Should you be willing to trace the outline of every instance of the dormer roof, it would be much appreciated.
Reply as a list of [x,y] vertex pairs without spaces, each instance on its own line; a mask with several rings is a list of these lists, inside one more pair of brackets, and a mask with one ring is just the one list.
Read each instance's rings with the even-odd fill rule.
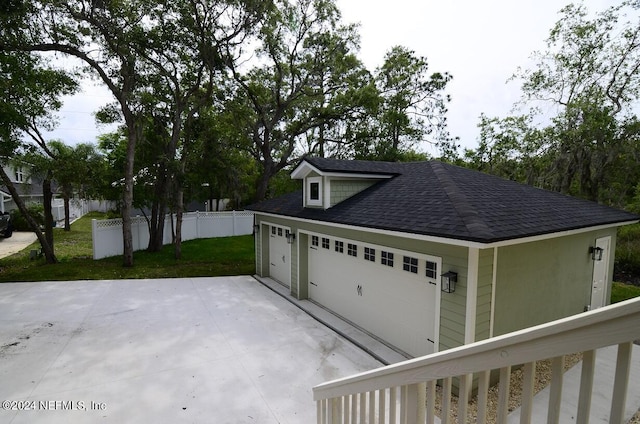
[[313,173],[324,176],[338,177],[343,176],[352,177],[356,176],[361,178],[376,179],[390,178],[400,174],[396,163],[353,160],[338,160],[322,158],[304,158],[291,174],[291,179],[302,179]]

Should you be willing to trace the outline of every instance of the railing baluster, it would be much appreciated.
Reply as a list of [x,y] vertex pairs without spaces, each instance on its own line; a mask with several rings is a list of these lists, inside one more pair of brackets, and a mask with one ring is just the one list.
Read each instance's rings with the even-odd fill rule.
[[477,424],[486,424],[487,409],[488,397],[489,383],[490,377],[490,371],[486,369],[486,371],[479,373],[478,387],[477,406]]
[[442,404],[441,423],[444,424],[450,424],[451,397],[452,379],[450,376],[449,378],[445,378],[443,382],[442,401],[441,406]]
[[596,352],[593,350],[583,352],[581,375],[578,406],[576,422],[578,424],[588,424],[590,415],[595,365]]
[[407,424],[407,420],[408,394],[408,387],[409,386],[405,385],[400,387],[400,423],[403,424]]
[[353,395],[345,395],[343,398],[343,424],[349,424],[349,420],[351,412],[351,396]]
[[359,423],[362,424],[366,424],[366,423],[367,401],[365,392],[363,392],[359,394]]
[[370,391],[368,395],[369,408],[369,412],[368,423],[373,424],[375,424],[375,416],[376,404],[375,391]]
[[390,390],[389,419],[389,423],[392,424],[396,424],[397,422],[397,387],[392,387],[388,390]]
[[510,381],[511,367],[507,366],[500,369],[500,375],[497,412],[496,410],[497,422],[499,424],[506,424],[507,420],[508,412],[508,402],[510,390]]
[[386,424],[386,421],[387,422],[385,417],[387,408],[386,403],[386,390],[384,389],[380,389],[382,390],[378,390],[378,423],[381,424]]
[[560,356],[552,359],[552,376],[550,388],[547,422],[549,424],[557,424],[559,421],[562,393],[564,366],[564,356]]
[[472,377],[471,373],[460,377],[460,383],[458,401],[458,423],[463,424],[467,422],[467,415],[470,392],[471,392]]
[[614,385],[613,389],[610,419],[610,424],[622,424],[624,419],[624,412],[626,401],[630,368],[633,342],[626,342],[618,345],[616,368]]
[[523,382],[521,403],[520,416],[520,424],[528,424],[531,422],[533,406],[533,398],[535,389],[534,386],[535,380],[536,362],[531,362],[524,365],[523,373],[524,377]]
[[435,410],[436,388],[436,380],[432,380],[427,383],[427,398],[426,421],[427,424],[435,424]]
[[341,422],[341,420],[340,416],[342,415],[341,412],[342,397],[338,398],[332,398],[330,408],[331,406],[330,417],[330,423],[333,424],[337,424]]
[[403,402],[403,407],[405,414],[403,421],[401,422],[409,424],[424,422],[425,421],[424,414],[425,398],[419,394],[425,387],[421,384],[410,384],[412,385],[403,386],[403,393],[404,397]]
[[356,424],[357,422],[357,399],[358,395],[356,394],[352,394],[350,399],[351,405],[351,419],[350,423],[352,424]]

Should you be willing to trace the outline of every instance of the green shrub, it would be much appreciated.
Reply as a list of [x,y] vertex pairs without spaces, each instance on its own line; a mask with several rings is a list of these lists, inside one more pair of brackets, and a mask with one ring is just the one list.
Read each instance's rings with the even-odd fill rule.
[[[15,231],[32,231],[26,219],[18,209],[16,209],[11,211],[11,217]],[[44,205],[37,203],[30,203],[26,205],[28,212],[40,226],[44,225]]]

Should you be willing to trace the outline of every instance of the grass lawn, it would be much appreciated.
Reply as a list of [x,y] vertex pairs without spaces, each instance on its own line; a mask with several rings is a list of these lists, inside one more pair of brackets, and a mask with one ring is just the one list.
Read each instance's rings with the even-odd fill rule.
[[0,282],[123,279],[188,277],[238,275],[252,275],[255,271],[253,235],[195,240],[182,242],[182,260],[175,260],[172,244],[165,246],[161,252],[153,253],[142,251],[134,252],[134,267],[126,268],[122,266],[122,257],[118,256],[94,261],[92,255],[91,218],[101,219],[104,215],[92,212],[73,223],[70,232],[65,232],[61,229],[54,229],[54,237],[55,253],[60,263],[52,265],[46,264],[45,259],[29,260],[29,250],[39,248],[38,241],[21,252],[0,260]]

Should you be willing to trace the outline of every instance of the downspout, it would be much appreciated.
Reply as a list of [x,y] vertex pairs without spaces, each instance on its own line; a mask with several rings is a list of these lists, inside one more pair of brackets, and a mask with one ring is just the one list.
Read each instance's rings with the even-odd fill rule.
[[491,294],[490,331],[489,337],[492,338],[494,335],[495,311],[496,288],[497,284],[497,275],[498,253],[498,247],[494,247],[493,264],[492,287]]

